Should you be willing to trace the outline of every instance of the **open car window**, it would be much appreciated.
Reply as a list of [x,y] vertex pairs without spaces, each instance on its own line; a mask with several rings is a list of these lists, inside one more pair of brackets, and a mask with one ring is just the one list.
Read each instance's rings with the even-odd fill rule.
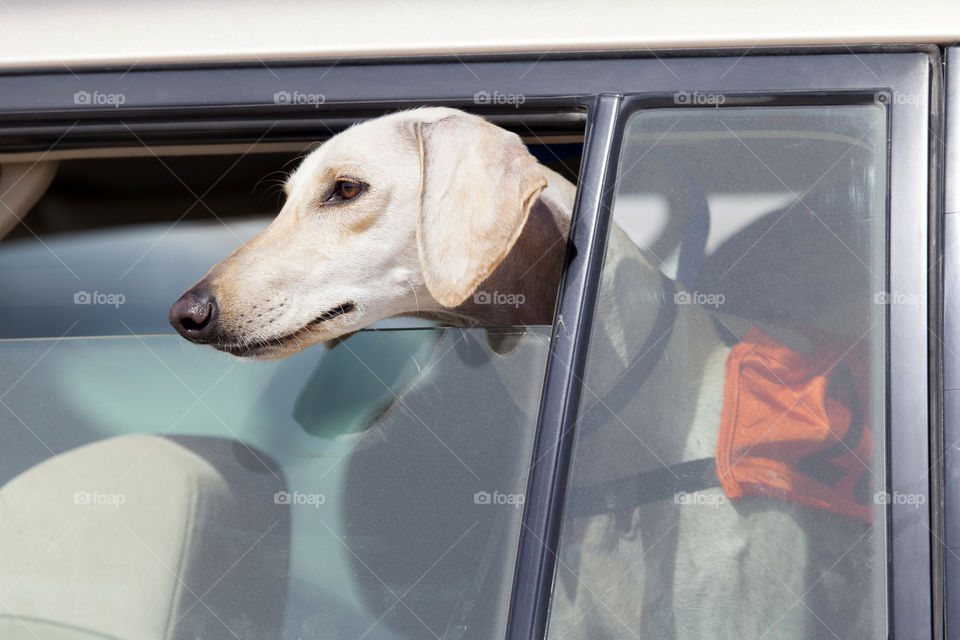
[[[550,338],[550,326],[451,328],[423,319],[387,320],[331,348],[318,346],[277,362],[247,362],[186,342],[166,322],[171,303],[212,265],[265,227],[281,204],[279,180],[298,161],[298,152],[285,153],[63,160],[46,194],[0,244],[0,387],[4,390],[0,412],[0,545],[5,549],[0,578],[0,634],[5,637],[134,638],[490,638],[504,635],[537,413]],[[578,144],[530,146],[547,163],[578,161]]]

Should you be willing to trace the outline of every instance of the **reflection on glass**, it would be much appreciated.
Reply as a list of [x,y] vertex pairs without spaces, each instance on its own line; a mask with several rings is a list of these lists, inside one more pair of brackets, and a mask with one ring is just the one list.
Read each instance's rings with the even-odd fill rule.
[[311,349],[279,362],[243,362],[170,336],[0,341],[0,388],[9,389],[0,408],[0,579],[0,628],[29,626],[67,638],[161,637],[165,629],[176,629],[176,638],[489,638],[503,636],[526,479],[549,336],[548,327],[514,331],[520,342],[509,354],[492,352],[487,331],[447,329],[363,331],[331,350]]
[[885,286],[886,112],[879,106],[652,110],[634,114],[627,123],[619,168],[614,214],[585,377],[560,543],[549,638],[877,638],[886,636],[884,415],[886,309],[893,301]]

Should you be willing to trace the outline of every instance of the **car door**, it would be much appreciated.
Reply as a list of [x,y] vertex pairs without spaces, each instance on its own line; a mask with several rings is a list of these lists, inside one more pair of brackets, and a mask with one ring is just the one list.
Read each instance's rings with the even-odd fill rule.
[[959,468],[955,443],[960,436],[958,429],[958,386],[956,353],[958,348],[957,331],[960,320],[958,305],[958,265],[957,261],[958,219],[956,214],[960,209],[960,116],[960,71],[958,67],[958,48],[947,49],[946,58],[946,129],[944,139],[944,292],[943,365],[944,423],[943,445],[944,467],[944,535],[943,539],[946,588],[945,604],[947,634],[955,633],[959,622],[954,614],[960,594],[957,581],[960,577],[957,550],[960,545],[960,532],[956,525],[959,497],[956,490]]
[[[107,585],[136,603],[140,575],[155,577],[183,634],[279,636],[416,637],[539,638],[589,632],[604,637],[719,635],[744,622],[774,633],[845,634],[833,619],[816,620],[840,582],[865,603],[869,635],[936,636],[940,603],[937,436],[940,423],[937,150],[940,87],[935,49],[720,51],[716,55],[552,54],[250,64],[20,71],[1,76],[3,161],[62,161],[43,226],[36,215],[0,245],[2,279],[4,487],[6,549],[4,623],[23,633],[24,620],[80,627],[118,620],[95,613]],[[245,366],[181,341],[164,326],[165,307],[212,262],[264,226],[277,201],[250,202],[249,185],[348,124],[389,110],[438,103],[474,111],[521,134],[542,162],[565,166],[579,188],[553,325],[508,329],[506,340],[479,329],[392,325],[359,334],[332,351],[309,350],[285,362]],[[825,343],[809,333],[859,339],[860,365],[845,365],[862,385],[825,386],[849,415],[856,394],[872,439],[848,443],[862,460],[820,446],[804,452],[821,470],[860,462],[869,480],[869,519],[799,505],[805,494],[730,497],[724,487],[677,484],[677,464],[705,464],[714,448],[687,450],[675,437],[712,424],[691,412],[705,389],[725,393],[719,376],[640,375],[619,386],[608,378],[639,369],[645,352],[688,364],[704,358],[703,336],[726,334],[707,347],[732,351],[755,323],[794,354]],[[176,508],[158,522],[183,524],[185,512],[208,524],[196,538],[160,535],[149,501],[178,496],[175,479],[210,477],[220,478],[208,486],[225,511]],[[599,517],[615,523],[609,533],[626,555],[606,556],[583,544],[582,529]],[[754,561],[741,586],[713,580],[738,543]],[[141,456],[159,463],[121,490],[88,480],[106,468],[127,479]],[[708,329],[651,332],[663,307]],[[776,565],[750,537],[776,543],[794,561]],[[843,555],[838,529],[856,531],[856,555]],[[168,560],[180,552],[195,572],[181,575]],[[798,575],[809,548],[820,576]],[[73,595],[56,601],[41,595],[52,584]],[[699,546],[725,559],[714,566],[695,552]],[[83,566],[88,577],[71,582],[63,570]],[[731,512],[757,514],[731,530]],[[656,346],[667,334],[682,350]],[[867,573],[846,571],[854,556]]]
[[[582,294],[565,291],[559,306],[566,328],[577,330],[578,342],[549,366],[537,454],[557,463],[542,479],[535,474],[527,504],[552,506],[526,516],[514,606],[513,637],[606,637],[833,637],[930,637],[938,634],[938,522],[939,455],[932,449],[939,429],[938,212],[937,186],[939,59],[934,49],[914,53],[660,59],[636,64],[643,88],[605,97],[594,125],[605,133],[607,165],[587,155],[587,170],[596,169],[595,208],[582,210],[573,234],[590,256]],[[825,404],[836,385],[847,386],[848,431],[799,447],[787,414],[811,397],[806,392],[784,394],[783,370],[746,392],[743,381],[750,360],[771,374],[773,362],[824,373]],[[530,613],[550,599],[550,620]],[[847,483],[846,497],[817,500]],[[569,395],[550,395],[559,377]],[[551,491],[565,486],[562,506]],[[539,560],[525,565],[526,552]]]

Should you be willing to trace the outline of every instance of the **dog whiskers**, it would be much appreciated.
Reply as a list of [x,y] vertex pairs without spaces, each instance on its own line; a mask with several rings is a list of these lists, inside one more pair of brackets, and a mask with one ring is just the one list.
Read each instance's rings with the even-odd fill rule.
[[408,278],[404,278],[410,287],[413,293],[415,300],[416,312],[419,316],[420,311],[420,307],[419,300],[416,289],[412,283]]

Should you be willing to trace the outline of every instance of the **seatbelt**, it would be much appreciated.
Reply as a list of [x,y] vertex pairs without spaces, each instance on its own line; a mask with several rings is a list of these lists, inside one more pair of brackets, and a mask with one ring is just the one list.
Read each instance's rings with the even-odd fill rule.
[[684,493],[692,493],[721,486],[716,474],[715,459],[711,457],[684,462],[643,472],[634,476],[613,480],[597,485],[573,488],[568,494],[564,515],[573,518],[604,514],[624,510],[631,510],[639,506],[671,498],[676,499]]
[[[571,488],[565,512],[574,518],[616,511],[675,497],[682,492],[690,493],[721,486],[716,473],[715,458],[709,457],[680,463],[643,472],[631,477],[610,481],[599,485]],[[676,322],[675,283],[661,272],[661,299],[654,325],[641,348],[639,358],[628,367],[607,391],[582,413],[577,428],[581,436],[594,431],[612,414],[617,414],[645,383],[662,357]],[[683,178],[693,204],[681,242],[678,260],[677,280],[688,290],[693,290],[703,262],[710,225],[709,207],[704,193],[678,162],[668,157],[667,161]],[[732,334],[724,327],[721,334],[728,343]]]
[[582,412],[576,428],[583,434],[591,432],[605,422],[607,414],[619,412],[644,384],[662,357],[676,322],[676,304],[674,300],[675,287],[673,281],[660,272],[661,284],[660,291],[661,301],[654,324],[639,352],[639,357],[628,367],[605,393]]
[[[680,463],[643,472],[633,476],[592,486],[574,487],[569,491],[566,512],[574,518],[631,508],[673,497],[682,492],[690,493],[720,486],[715,469],[715,460],[711,457]],[[676,304],[673,297],[676,290],[673,282],[661,273],[661,301],[653,327],[640,350],[640,356],[614,383],[607,391],[584,411],[576,427],[581,435],[594,431],[605,422],[610,414],[617,414],[644,384],[662,357],[676,322]]]

